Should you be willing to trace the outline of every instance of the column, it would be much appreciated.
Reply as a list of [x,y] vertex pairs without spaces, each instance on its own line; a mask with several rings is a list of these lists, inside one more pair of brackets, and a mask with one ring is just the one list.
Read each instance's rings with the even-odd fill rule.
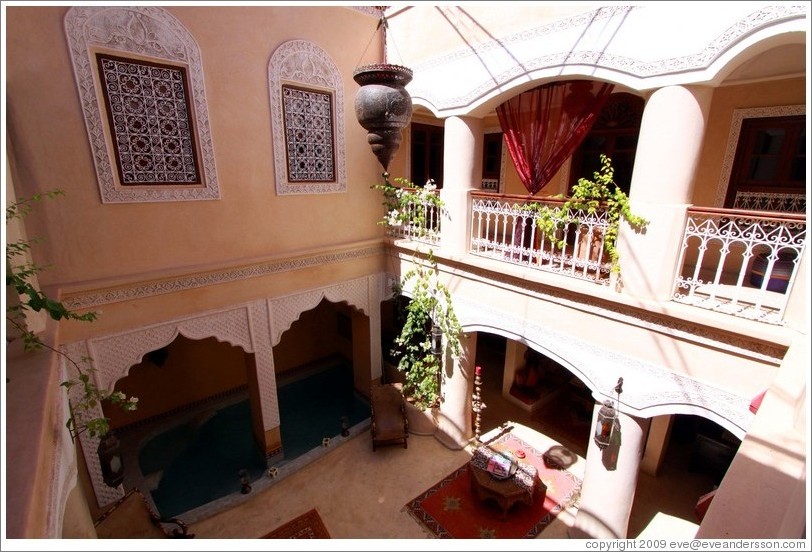
[[679,255],[687,208],[692,200],[695,173],[699,160],[712,93],[711,88],[670,86],[655,91],[646,104],[642,119],[629,196],[633,212],[649,220],[644,232],[639,232],[625,224],[621,225],[618,238],[623,293],[644,299],[666,300],[671,296],[676,263]]
[[[584,478],[582,484],[579,510],[572,526],[568,531],[569,538],[582,539],[588,538],[611,539],[626,538],[631,509],[636,488],[639,468],[644,449],[649,420],[629,416],[621,412],[612,439],[613,443],[604,450],[600,450],[591,436],[588,446]],[[593,410],[593,433],[602,404],[598,403]]]
[[445,123],[444,137],[443,182],[441,197],[445,204],[446,214],[441,221],[441,248],[450,254],[463,255],[468,252],[470,236],[469,225],[469,192],[474,189],[478,189],[480,185],[482,166],[483,127],[481,119],[466,117],[449,117]]
[[472,394],[476,354],[477,332],[463,334],[461,341],[462,354],[460,358],[444,362],[444,367],[451,367],[451,373],[445,372],[441,390],[443,398],[438,417],[438,426],[435,435],[438,441],[454,451],[464,448],[473,437],[471,396]]

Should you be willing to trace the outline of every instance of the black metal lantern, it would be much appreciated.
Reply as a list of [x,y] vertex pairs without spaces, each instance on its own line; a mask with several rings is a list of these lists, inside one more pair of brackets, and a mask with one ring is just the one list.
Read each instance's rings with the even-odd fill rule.
[[103,478],[105,484],[111,487],[117,487],[122,484],[124,477],[124,467],[121,450],[120,443],[113,432],[109,432],[101,437],[99,443],[97,450]]
[[606,400],[598,413],[598,418],[595,431],[594,440],[598,447],[602,450],[606,448],[610,443],[611,436],[617,417],[617,412],[610,400]]
[[358,121],[368,132],[367,138],[372,150],[386,172],[390,162],[399,148],[402,139],[401,130],[410,123],[413,108],[411,98],[405,87],[412,79],[413,73],[411,69],[399,65],[383,63],[363,66],[356,69],[353,74],[353,78],[361,87],[358,91],[355,101],[355,110]]
[[[611,400],[605,400],[598,413],[597,421],[594,436],[594,440],[598,447],[603,450],[610,445],[613,432],[618,419],[619,412],[613,404]],[[618,397],[617,401],[619,409],[619,397],[622,392],[623,378],[620,377],[614,389]]]
[[431,329],[431,351],[433,355],[437,356],[441,356],[443,351],[442,344],[442,329],[438,325],[434,324]]

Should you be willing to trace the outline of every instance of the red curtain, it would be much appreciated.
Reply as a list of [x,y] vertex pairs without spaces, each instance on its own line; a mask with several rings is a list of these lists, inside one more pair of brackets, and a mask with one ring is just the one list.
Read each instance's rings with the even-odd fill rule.
[[497,107],[497,113],[509,152],[525,187],[532,196],[540,191],[558,170],[566,159],[570,157],[589,131],[614,87],[612,84],[582,80],[572,80],[546,84],[518,95]]

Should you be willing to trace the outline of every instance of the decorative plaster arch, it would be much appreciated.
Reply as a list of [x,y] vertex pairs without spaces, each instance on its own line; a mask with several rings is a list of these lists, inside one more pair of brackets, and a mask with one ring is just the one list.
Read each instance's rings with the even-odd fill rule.
[[553,358],[581,379],[592,391],[597,402],[616,398],[613,390],[619,376],[624,378],[624,391],[621,397],[621,407],[625,413],[643,418],[676,413],[698,414],[714,421],[738,437],[743,438],[753,417],[748,407],[750,399],[735,395],[725,390],[710,386],[637,359],[606,350],[574,337],[528,321],[524,318],[468,300],[455,300],[455,311],[465,332],[486,331],[519,341]]
[[268,300],[268,307],[271,314],[272,346],[278,345],[284,332],[288,330],[301,314],[314,308],[325,298],[330,301],[336,303],[344,302],[358,309],[370,317],[370,291],[372,287],[371,277],[365,277],[324,288]]
[[[266,430],[279,426],[279,418],[273,358],[269,335],[269,319],[266,301],[257,301],[252,303],[233,307],[219,311],[205,313],[120,333],[68,344],[62,348],[73,359],[92,358],[95,369],[92,376],[96,385],[101,389],[113,390],[116,380],[126,376],[132,366],[139,363],[145,354],[170,343],[180,334],[195,340],[214,337],[220,341],[229,343],[255,355],[263,426]],[[101,469],[96,451],[99,441],[99,437],[91,437],[85,432],[79,436],[99,506],[103,508],[123,496],[123,488],[109,488],[103,481]],[[92,417],[103,417],[102,405],[98,405],[88,414]],[[71,391],[70,398],[75,401],[79,391],[74,387]]]
[[[712,82],[723,72],[727,63],[744,48],[760,40],[768,40],[779,34],[805,30],[808,24],[805,6],[784,4],[762,7],[734,21],[717,37],[708,36],[705,44],[692,51],[681,51],[671,56],[664,52],[659,59],[650,59],[627,46],[625,50],[613,50],[611,45],[600,46],[586,41],[587,47],[577,47],[567,40],[568,34],[578,30],[585,34],[590,25],[600,22],[603,30],[612,29],[619,34],[644,32],[646,18],[638,16],[643,8],[638,6],[603,6],[595,10],[464,48],[413,66],[415,77],[407,87],[414,105],[425,107],[440,119],[452,116],[483,116],[504,100],[531,87],[558,79],[587,78],[620,84],[638,92],[670,85],[684,85]],[[627,39],[621,36],[617,44],[629,43]],[[465,80],[455,79],[459,74],[467,75]]]
[[[65,17],[64,24],[82,109],[94,160],[102,203],[145,202],[219,199],[220,195],[216,170],[204,82],[202,62],[198,45],[186,28],[164,8],[151,6],[131,7],[98,7],[85,6],[70,8]],[[115,169],[111,161],[106,137],[108,132],[97,96],[91,48],[100,48],[183,64],[187,67],[192,99],[197,141],[200,149],[203,186],[124,187],[116,184]]]
[[[261,300],[216,311],[212,311],[128,331],[64,345],[61,349],[73,359],[92,358],[95,369],[92,375],[95,384],[101,389],[113,390],[117,380],[126,376],[132,366],[139,363],[145,354],[169,344],[180,334],[194,340],[214,337],[255,355],[263,427],[265,431],[278,427],[280,423],[276,382],[272,347],[280,342],[281,336],[302,313],[313,308],[324,298],[337,303],[344,302],[371,316],[370,330],[380,333],[380,314],[370,310],[370,305],[380,303],[383,276],[378,274],[276,299]],[[99,439],[84,432],[79,437],[99,506],[103,508],[123,496],[123,488],[110,488],[104,483],[97,453]],[[92,418],[104,416],[100,404],[88,414]],[[372,340],[371,359],[380,354],[380,347],[375,347],[376,340]],[[78,398],[78,388],[70,389],[69,397],[75,402]],[[372,370],[380,372],[380,364],[372,363]],[[69,370],[63,358],[63,370]]]

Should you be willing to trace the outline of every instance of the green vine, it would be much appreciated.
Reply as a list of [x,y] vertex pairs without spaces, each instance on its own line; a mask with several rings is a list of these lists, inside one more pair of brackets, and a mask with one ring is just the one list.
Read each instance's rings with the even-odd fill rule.
[[561,206],[555,207],[536,202],[525,205],[523,209],[534,213],[537,227],[558,249],[563,249],[565,242],[562,237],[562,230],[569,224],[580,220],[579,215],[572,213],[583,213],[587,215],[596,215],[599,209],[605,210],[607,217],[607,225],[604,235],[604,247],[610,259],[612,272],[620,274],[619,253],[616,245],[620,222],[625,219],[632,227],[643,228],[649,223],[646,219],[632,213],[628,196],[617,185],[614,180],[614,169],[611,164],[611,159],[604,154],[600,154],[601,168],[593,173],[593,180],[581,177],[572,189],[572,193]]
[[[433,325],[439,326],[444,338],[444,344],[455,359],[461,355],[461,341],[462,329],[454,311],[450,290],[440,281],[438,265],[433,254],[433,250],[429,250],[426,256],[427,265],[413,259],[413,266],[393,288],[393,298],[397,301],[401,298],[403,289],[410,284],[411,296],[402,310],[402,324],[400,334],[395,338],[392,355],[398,361],[397,368],[405,377],[403,392],[420,410],[438,406],[440,401],[440,380],[443,356],[432,354],[431,329]],[[398,178],[394,181],[404,185],[403,189],[387,183],[372,187],[383,192],[386,215],[379,223],[391,227],[408,225],[425,230],[427,221],[423,210],[408,208],[412,204],[423,205],[427,203],[441,212],[444,205],[430,184],[423,188],[411,190],[413,185],[405,179]]]
[[[95,369],[90,358],[82,358],[78,362],[65,353],[43,342],[40,337],[28,328],[26,321],[26,311],[45,312],[54,320],[75,320],[89,322],[96,320],[96,312],[79,313],[72,311],[59,301],[53,299],[38,288],[32,280],[44,268],[32,262],[19,262],[18,256],[24,259],[38,239],[22,240],[6,244],[6,285],[14,288],[21,299],[16,304],[6,303],[6,321],[12,331],[7,334],[7,343],[22,339],[23,350],[27,352],[46,349],[63,357],[73,369],[75,376],[59,384],[68,391],[76,385],[82,390],[79,398],[70,405],[70,415],[65,425],[74,441],[85,430],[91,436],[103,435],[109,431],[109,419],[102,417],[92,418],[87,414],[103,401],[107,401],[129,411],[137,409],[138,397],[128,397],[120,391],[112,392],[98,388],[89,377]],[[54,190],[20,199],[6,207],[6,224],[13,220],[22,218],[31,212],[35,203],[45,199],[53,199],[64,194],[63,190]]]

